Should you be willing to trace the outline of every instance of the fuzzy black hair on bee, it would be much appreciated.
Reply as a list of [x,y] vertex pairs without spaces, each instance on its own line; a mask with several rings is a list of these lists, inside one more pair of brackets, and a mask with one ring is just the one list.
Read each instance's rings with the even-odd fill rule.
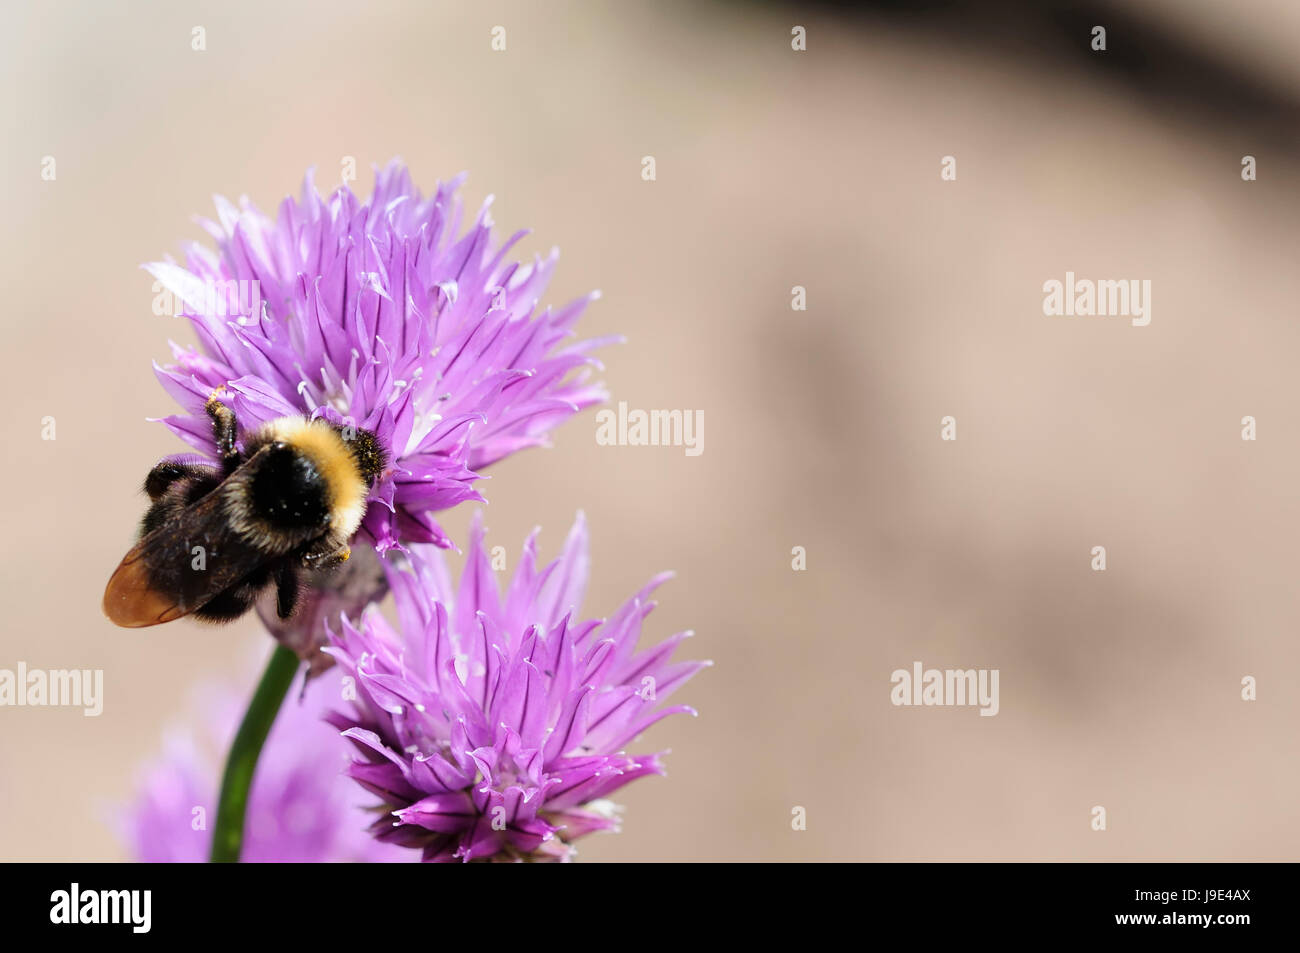
[[292,616],[306,574],[335,567],[350,558],[349,542],[363,520],[370,487],[387,466],[387,454],[373,433],[320,420],[285,416],[246,434],[241,451],[235,412],[219,400],[218,390],[207,402],[221,466],[164,460],[149,472],[143,486],[152,503],[142,519],[140,539],[122,560],[107,586],[102,607],[111,621],[128,628],[153,625],[189,615],[211,622],[229,621],[247,613],[263,590],[274,584],[279,617]]

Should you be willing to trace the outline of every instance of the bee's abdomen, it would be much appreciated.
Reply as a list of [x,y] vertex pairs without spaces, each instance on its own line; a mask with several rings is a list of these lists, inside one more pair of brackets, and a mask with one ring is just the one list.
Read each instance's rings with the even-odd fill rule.
[[289,532],[296,532],[319,528],[323,530],[329,523],[331,487],[310,458],[288,444],[274,444],[260,453],[248,482],[248,500],[254,513],[273,528]]

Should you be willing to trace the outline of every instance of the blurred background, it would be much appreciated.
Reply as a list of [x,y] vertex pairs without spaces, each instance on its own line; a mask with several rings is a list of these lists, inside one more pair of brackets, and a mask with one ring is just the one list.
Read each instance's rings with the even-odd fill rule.
[[[1132,0],[1113,7],[1064,3],[372,3],[10,3],[0,44],[3,125],[4,439],[1,667],[104,669],[104,714],[54,708],[0,708],[0,860],[127,859],[106,820],[207,678],[248,691],[269,642],[252,619],[218,631],[187,622],[141,631],[116,630],[100,615],[100,594],[144,507],[136,487],[156,458],[182,448],[153,418],[174,408],[150,371],[189,326],[152,313],[151,277],[137,267],[205,237],[190,216],[212,212],[212,194],[246,195],[270,211],[312,165],[325,189],[353,156],[368,193],[371,165],[400,155],[424,189],[465,169],[470,210],[492,193],[499,231],[533,227],[522,252],[564,251],[549,302],[601,289],[580,330],[629,338],[603,354],[614,405],[703,410],[705,449],[597,446],[593,411],[561,427],[551,449],[521,453],[491,470],[485,523],[511,557],[534,524],[551,558],[579,508],[590,518],[594,565],[586,612],[605,615],[657,570],[676,569],[645,632],[651,641],[693,627],[684,655],[716,661],[677,696],[701,713],[657,724],[635,750],[671,749],[668,774],[623,789],[624,833],[581,842],[581,860],[1285,860],[1300,854],[1296,541],[1300,531],[1300,274],[1296,225],[1300,214],[1300,7],[1286,1]],[[1000,713],[890,705],[890,672],[912,666],[1000,669]],[[1151,322],[1044,316],[1042,284],[1065,275],[1152,281]],[[461,540],[472,511],[461,507],[443,522]],[[1090,49],[1092,25],[1107,27],[1107,51]],[[958,440],[940,441],[940,418],[956,418]],[[1242,181],[1242,156],[1256,156],[1258,181]],[[1240,699],[1246,675],[1258,678],[1258,701]],[[1258,440],[1240,439],[1244,415],[1257,418]],[[1090,829],[1094,805],[1107,808],[1108,830]],[[806,27],[807,51],[791,50],[793,26]],[[791,310],[793,286],[806,287],[807,311]],[[1096,545],[1107,547],[1107,571],[1090,570]],[[57,419],[57,440],[41,440],[43,417]],[[807,809],[807,830],[791,830],[793,807]],[[56,157],[57,179],[41,179],[42,157]],[[656,157],[656,181],[641,179],[644,155]],[[505,52],[490,49],[496,25],[507,28]],[[956,181],[939,178],[947,155],[957,158]],[[807,570],[792,570],[794,546],[806,547]]]

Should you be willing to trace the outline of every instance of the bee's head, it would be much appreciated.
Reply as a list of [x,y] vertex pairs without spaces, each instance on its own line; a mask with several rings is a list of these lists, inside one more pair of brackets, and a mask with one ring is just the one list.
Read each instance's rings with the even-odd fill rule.
[[376,436],[369,431],[352,426],[334,425],[351,454],[365,483],[369,486],[384,470],[388,464],[388,455]]

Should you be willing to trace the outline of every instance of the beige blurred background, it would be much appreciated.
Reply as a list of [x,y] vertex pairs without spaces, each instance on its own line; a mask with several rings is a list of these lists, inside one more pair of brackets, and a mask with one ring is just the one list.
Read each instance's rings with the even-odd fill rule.
[[[512,554],[534,524],[550,558],[578,508],[591,520],[594,570],[587,612],[606,614],[656,570],[675,568],[646,637],[695,628],[688,655],[716,661],[679,695],[702,713],[658,724],[637,749],[671,748],[669,775],[625,788],[625,833],[583,841],[582,860],[1294,860],[1300,854],[1296,541],[1300,536],[1300,362],[1296,47],[1300,10],[1282,0],[1224,5],[1163,1],[1126,4],[1111,30],[1112,59],[1051,45],[985,18],[780,4],[10,3],[0,71],[7,94],[3,158],[3,525],[0,667],[103,668],[105,711],[0,708],[0,860],[126,859],[103,817],[208,676],[249,685],[249,660],[267,647],[253,620],[219,631],[186,622],[141,632],[114,629],[99,613],[102,585],[131,539],[147,467],[181,445],[148,418],[173,411],[149,368],[188,327],[151,313],[151,279],[137,267],[204,235],[191,221],[219,193],[273,208],[312,164],[330,188],[346,155],[364,171],[399,154],[423,187],[467,169],[469,207],[493,192],[499,229],[534,228],[523,251],[564,250],[550,302],[602,289],[581,330],[629,337],[603,354],[615,403],[704,411],[706,449],[596,446],[593,411],[563,426],[552,449],[521,454],[491,471],[487,527]],[[933,668],[999,668],[1002,712],[890,706],[889,674],[918,660]],[[1043,316],[1041,284],[1070,270],[1082,277],[1151,279],[1152,322]],[[790,51],[791,25],[807,26],[808,51]],[[1242,155],[1258,157],[1259,181],[1240,180]],[[444,522],[461,539],[471,513],[463,507]],[[958,181],[940,181],[942,156],[957,157]],[[1108,571],[1090,571],[1092,546],[1107,547]],[[791,286],[807,287],[808,311],[791,311]],[[958,420],[956,443],[938,439],[943,415]],[[1259,679],[1258,701],[1239,699],[1244,675]],[[1242,416],[1257,417],[1259,440],[1240,440]],[[1109,830],[1090,830],[1092,806],[1107,807]],[[507,52],[490,50],[492,26],[507,27]],[[1175,51],[1173,81],[1159,70],[1158,50]],[[791,547],[807,547],[807,571],[791,571]],[[657,157],[657,182],[640,179],[645,154]],[[190,50],[191,27],[205,27],[207,51]],[[791,830],[792,807],[807,808],[807,831]],[[40,178],[44,155],[57,158],[57,181]],[[57,440],[39,438],[45,415],[57,418]]]

